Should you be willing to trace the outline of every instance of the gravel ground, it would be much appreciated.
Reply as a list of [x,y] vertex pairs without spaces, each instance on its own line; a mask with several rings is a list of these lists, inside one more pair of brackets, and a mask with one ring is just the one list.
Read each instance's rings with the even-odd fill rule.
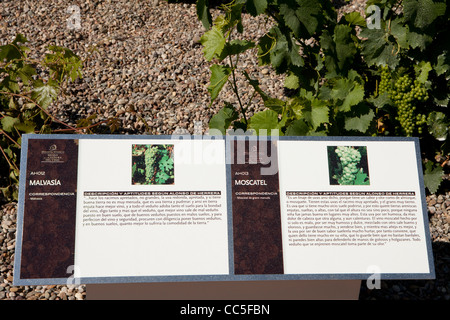
[[[17,33],[22,33],[28,40],[32,58],[42,59],[48,45],[57,45],[70,48],[85,61],[82,79],[68,86],[58,100],[50,108],[51,112],[61,120],[71,124],[92,114],[97,114],[97,122],[112,116],[118,117],[122,123],[122,134],[170,134],[179,130],[194,133],[194,126],[201,125],[204,132],[211,116],[217,112],[223,101],[237,102],[229,89],[222,92],[214,106],[209,107],[209,95],[206,88],[209,81],[209,63],[203,59],[201,46],[198,42],[204,30],[195,13],[195,5],[187,3],[171,3],[155,0],[141,1],[131,0],[74,0],[69,3],[80,8],[81,30],[70,30],[67,26],[67,20],[72,14],[67,12],[69,2],[62,0],[37,1],[33,0],[0,0],[0,46],[10,42]],[[361,287],[361,299],[450,299],[450,278],[449,274],[450,246],[449,242],[450,208],[450,192],[428,196],[430,230],[432,236],[437,278],[429,281],[381,281],[382,290],[368,290],[364,281]],[[17,206],[14,202],[1,206],[0,253],[0,299],[57,299],[85,300],[86,286],[12,286]],[[257,68],[256,55],[253,51],[249,56],[241,56],[239,68],[245,68],[252,77],[260,79],[262,89],[276,97],[283,97],[282,79],[269,68]],[[244,16],[244,28],[256,38],[264,34],[271,26],[262,18],[256,19]],[[341,12],[362,11],[365,1],[358,0],[347,3],[343,0],[338,6]],[[244,94],[242,98],[246,100],[252,92],[243,78],[238,77],[238,83]],[[254,112],[262,109],[262,102],[256,98],[250,107],[249,117]]]

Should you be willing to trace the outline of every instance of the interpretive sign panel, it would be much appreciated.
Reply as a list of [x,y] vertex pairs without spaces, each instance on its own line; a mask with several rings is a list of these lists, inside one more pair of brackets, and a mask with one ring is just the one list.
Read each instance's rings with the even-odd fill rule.
[[376,274],[382,279],[422,279],[435,277],[428,225],[418,140],[413,138],[207,136],[23,135],[18,220],[14,277],[14,285],[190,281],[281,280],[298,279],[366,279]]

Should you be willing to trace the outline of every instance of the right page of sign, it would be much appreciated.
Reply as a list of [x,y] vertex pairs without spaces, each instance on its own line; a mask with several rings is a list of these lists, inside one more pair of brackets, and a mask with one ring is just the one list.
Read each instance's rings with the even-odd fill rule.
[[424,218],[420,180],[414,141],[283,141],[278,141],[280,197],[284,269],[284,274],[361,274],[377,272],[383,274],[430,274],[426,230],[428,223]]

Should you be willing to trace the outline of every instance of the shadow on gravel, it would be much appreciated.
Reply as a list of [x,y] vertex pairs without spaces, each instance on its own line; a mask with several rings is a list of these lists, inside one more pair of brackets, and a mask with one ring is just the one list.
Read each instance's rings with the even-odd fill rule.
[[[209,6],[213,8],[215,8],[222,4],[226,4],[231,2],[231,0],[209,0]],[[163,0],[170,4],[173,3],[179,3],[192,4],[196,4],[197,1],[195,0]]]
[[[222,4],[226,4],[231,2],[233,0],[209,0],[209,3],[210,7],[215,8]],[[336,9],[338,9],[348,4],[349,3],[345,0],[333,0],[332,3]],[[194,4],[198,1],[196,0],[163,0],[169,3],[179,3]]]
[[370,290],[367,288],[366,281],[362,281],[359,299],[362,300],[450,300],[450,242],[437,242],[432,243],[432,245],[435,267],[436,279],[432,280],[385,280],[381,279],[381,289],[374,289]]

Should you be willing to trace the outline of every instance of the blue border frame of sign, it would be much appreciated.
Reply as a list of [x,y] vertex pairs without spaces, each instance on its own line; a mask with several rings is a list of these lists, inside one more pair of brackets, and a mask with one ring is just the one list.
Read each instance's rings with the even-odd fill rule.
[[[205,275],[161,276],[100,277],[87,277],[75,278],[70,275],[66,278],[20,279],[20,269],[22,245],[23,214],[25,187],[23,181],[25,181],[28,144],[28,139],[148,139],[174,139],[174,137],[196,139],[219,139],[225,139],[225,149],[229,150],[229,140],[224,136],[192,135],[188,134],[160,135],[107,135],[53,134],[24,134],[22,138],[21,157],[21,164],[18,207],[13,286],[28,285],[69,285],[115,283],[175,282],[218,281],[250,281],[273,280],[368,280],[373,275],[368,273],[356,274],[352,273],[332,274],[292,274],[258,275]],[[415,146],[420,189],[428,258],[429,273],[412,274],[406,273],[382,273],[378,275],[381,280],[405,280],[436,279],[430,231],[428,225],[427,206],[423,176],[419,141],[418,137],[375,137],[353,136],[340,137],[334,136],[277,136],[276,140],[338,141],[413,141]],[[229,251],[229,271],[233,270],[234,265],[232,247],[233,249],[232,225],[230,161],[226,161],[227,187],[228,225]],[[239,139],[256,138],[255,136],[237,135],[232,139]],[[227,158],[230,152],[225,152]],[[270,136],[265,137],[270,140]]]

